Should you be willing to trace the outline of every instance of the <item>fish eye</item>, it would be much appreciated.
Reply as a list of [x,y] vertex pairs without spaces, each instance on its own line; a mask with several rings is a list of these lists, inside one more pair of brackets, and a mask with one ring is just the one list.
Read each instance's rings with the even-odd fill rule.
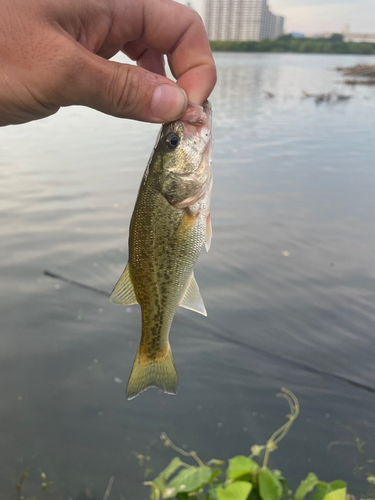
[[178,135],[174,133],[172,133],[167,136],[165,141],[168,148],[172,150],[176,149],[180,142],[180,139]]

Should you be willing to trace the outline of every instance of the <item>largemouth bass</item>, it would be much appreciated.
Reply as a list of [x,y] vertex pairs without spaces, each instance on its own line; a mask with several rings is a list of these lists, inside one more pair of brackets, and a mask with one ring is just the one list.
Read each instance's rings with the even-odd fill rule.
[[193,268],[204,243],[209,251],[211,238],[210,203],[212,182],[211,163],[213,141],[211,129],[212,115],[210,103],[206,101],[203,106],[189,105],[184,116],[178,121],[163,125],[142,180],[130,225],[129,240],[129,261],[110,297],[114,303],[125,305],[140,304],[142,312],[142,336],[127,387],[127,396],[130,400],[153,385],[166,393],[176,394],[178,379],[169,342],[169,333],[176,308],[180,306],[207,315],[193,272]]

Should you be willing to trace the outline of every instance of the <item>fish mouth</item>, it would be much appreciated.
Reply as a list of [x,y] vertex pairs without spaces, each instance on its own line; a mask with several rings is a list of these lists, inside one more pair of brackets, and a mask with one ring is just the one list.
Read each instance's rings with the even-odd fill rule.
[[212,112],[212,108],[210,103],[207,99],[202,106],[189,102],[187,109],[183,116],[176,122],[176,126],[180,122],[187,137],[193,138],[198,135],[204,143],[209,144],[211,140]]
[[212,108],[210,103],[207,99],[202,106],[189,102],[188,107],[184,115],[179,121],[183,125],[184,133],[195,145],[195,138],[198,136],[203,148],[201,151],[201,161],[199,166],[192,172],[186,173],[186,177],[196,176],[199,171],[199,175],[201,175],[203,171],[210,172],[213,143],[212,134]]
[[210,102],[207,100],[201,105],[189,102],[186,110],[183,116],[174,122],[164,124],[160,133],[159,139],[170,132],[178,132],[178,129],[182,126],[184,133],[189,137],[193,137],[198,134],[207,144],[211,137],[212,115],[212,108]]
[[184,122],[197,127],[202,126],[210,127],[212,118],[212,107],[209,101],[207,99],[202,106],[189,102],[186,110],[184,114],[180,119],[180,121]]

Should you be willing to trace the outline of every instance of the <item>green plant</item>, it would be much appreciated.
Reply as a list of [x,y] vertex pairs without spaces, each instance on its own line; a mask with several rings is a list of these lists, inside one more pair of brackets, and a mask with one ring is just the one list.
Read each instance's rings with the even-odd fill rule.
[[368,458],[366,450],[366,443],[358,438],[356,438],[355,441],[358,451],[363,457],[363,465],[356,467],[355,471],[358,475],[365,474],[368,482],[370,486],[369,496],[371,496],[371,498],[375,498],[375,459],[371,458]]
[[299,413],[299,402],[293,393],[285,388],[278,396],[283,397],[289,404],[290,412],[287,416],[287,422],[276,431],[264,445],[253,445],[249,456],[237,456],[230,459],[225,471],[223,469],[225,462],[221,460],[213,459],[206,463],[201,460],[195,451],[188,452],[175,446],[164,432],[161,436],[163,443],[184,457],[193,459],[197,465],[191,465],[185,462],[179,457],[175,457],[163,471],[152,481],[143,483],[151,487],[150,500],[172,499],[186,500],[303,500],[307,494],[312,494],[312,500],[346,500],[346,492],[347,484],[343,481],[334,481],[330,483],[320,481],[315,474],[311,473],[301,483],[294,494],[290,489],[288,483],[279,470],[272,470],[268,468],[269,455],[277,449],[278,445],[288,432]]
[[336,446],[351,446],[356,448],[360,459],[357,464],[353,471],[356,476],[360,477],[366,477],[369,488],[366,494],[368,499],[375,499],[375,459],[368,456],[368,448],[369,442],[364,441],[355,435],[355,434],[350,427],[345,427],[353,436],[353,440],[343,441],[334,441],[329,444],[328,448],[329,450]]
[[[23,484],[28,478],[30,474],[30,467],[28,467],[22,472],[19,483],[16,486],[17,496],[19,500],[38,500],[34,497],[26,498],[22,493]],[[52,486],[53,482],[54,481],[48,481],[47,483],[47,478],[45,473],[43,471],[40,476],[41,480],[41,487],[42,491],[46,491]]]

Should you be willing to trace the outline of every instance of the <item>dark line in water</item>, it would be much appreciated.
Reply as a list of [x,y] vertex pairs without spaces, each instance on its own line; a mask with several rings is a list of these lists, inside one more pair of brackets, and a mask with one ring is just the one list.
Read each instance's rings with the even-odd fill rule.
[[110,293],[107,292],[85,284],[70,279],[58,274],[45,270],[43,273],[44,275],[76,286],[105,296],[108,298],[110,297]]
[[[241,341],[241,340],[232,338],[210,330],[207,330],[210,334],[223,340],[229,343],[261,353],[261,354],[306,371],[316,374],[330,377],[373,394],[375,394],[375,388],[337,374],[331,373],[294,360],[289,359],[247,343]],[[44,275],[93,292],[104,296],[108,298],[110,297],[110,293],[74,280],[65,277],[47,270],[43,272]]]
[[303,363],[293,360],[289,359],[247,343],[243,342],[240,340],[231,338],[216,332],[212,332],[211,330],[207,330],[210,334],[219,338],[227,342],[261,353],[261,354],[285,363],[315,374],[327,376],[361,389],[362,389],[370,393],[375,394],[375,388],[337,374],[325,371]]

